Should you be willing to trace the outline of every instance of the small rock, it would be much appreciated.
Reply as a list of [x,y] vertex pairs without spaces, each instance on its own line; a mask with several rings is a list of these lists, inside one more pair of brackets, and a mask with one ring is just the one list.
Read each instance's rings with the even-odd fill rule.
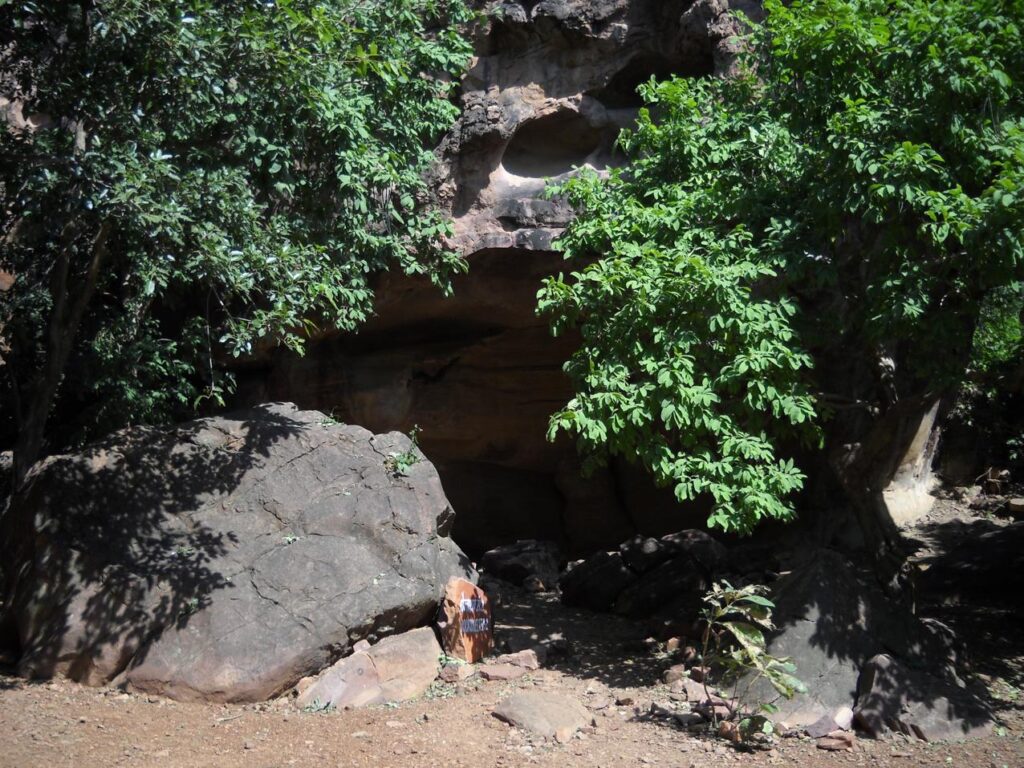
[[703,717],[699,713],[693,712],[686,712],[684,713],[678,713],[674,715],[675,720],[681,727],[686,728],[702,725],[704,721]]
[[501,664],[517,666],[530,670],[535,670],[539,669],[541,665],[541,661],[535,649],[529,649],[502,655],[492,660],[492,664]]
[[478,668],[478,672],[485,680],[492,681],[507,681],[517,679],[525,675],[528,670],[524,668],[510,664],[486,664]]
[[687,671],[685,666],[681,664],[670,666],[663,675],[663,681],[667,684],[671,684],[688,677]]
[[[525,591],[535,593],[541,593],[551,591],[551,587],[550,589],[541,578],[536,575],[532,574],[523,579],[522,587]],[[552,582],[553,584],[558,582]]]
[[824,737],[834,731],[842,729],[832,717],[826,715],[806,727],[806,732],[810,737],[815,739]]
[[738,743],[741,739],[741,735],[738,727],[735,723],[724,721],[719,724],[718,731],[718,736],[734,743]]
[[473,665],[467,664],[446,664],[440,671],[439,678],[444,682],[452,684],[465,681],[477,674],[477,670]]
[[574,733],[573,729],[567,726],[564,726],[557,729],[554,737],[557,742],[561,744],[567,744],[572,738]]
[[851,730],[854,717],[854,713],[852,708],[848,706],[844,706],[839,708],[832,716],[833,721],[837,724],[838,728],[842,730]]
[[837,730],[824,737],[816,739],[816,748],[829,751],[853,751],[855,744],[855,736],[851,733]]
[[617,697],[615,702],[617,706],[629,706],[633,705],[634,701],[633,696],[625,696]]
[[682,695],[689,701],[702,701],[707,697],[708,693],[704,685],[693,680],[688,677],[685,677],[670,684],[670,692]]
[[255,748],[255,744],[251,741],[245,741],[243,745],[243,746],[245,750],[251,750]]
[[581,728],[591,723],[592,718],[588,711],[574,699],[558,694],[538,692],[524,692],[515,694],[499,702],[493,711],[494,716],[516,727],[547,738],[556,737],[562,729],[568,729],[570,737]]
[[675,717],[676,711],[674,707],[667,703],[653,702],[650,706],[649,713],[656,717]]

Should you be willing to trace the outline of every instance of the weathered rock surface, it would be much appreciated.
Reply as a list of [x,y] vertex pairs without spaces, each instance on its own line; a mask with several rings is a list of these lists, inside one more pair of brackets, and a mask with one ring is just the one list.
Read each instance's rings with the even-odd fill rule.
[[571,735],[591,722],[591,716],[584,706],[574,699],[560,694],[540,692],[524,692],[514,694],[498,703],[494,710],[494,716],[516,727],[547,738],[553,738],[560,733]]
[[992,732],[993,715],[977,696],[949,682],[923,671],[906,667],[885,653],[871,659],[864,667],[859,680],[857,703],[854,714],[856,724],[875,738],[888,729],[928,741],[955,740],[986,735]]
[[335,663],[312,684],[304,689],[297,698],[298,707],[357,707],[410,700],[423,694],[437,677],[440,665],[441,648],[430,628],[418,628],[400,635],[388,637],[367,649],[359,651]]
[[652,76],[703,75],[729,68],[737,25],[727,12],[730,4],[757,18],[758,4],[749,0],[690,0],[670,4],[655,0],[534,0],[487,3],[488,17],[476,36],[476,56],[460,86],[462,116],[439,148],[439,169],[433,184],[439,204],[454,218],[454,245],[468,257],[469,271],[455,280],[453,297],[445,300],[428,281],[384,274],[378,282],[376,316],[355,336],[324,338],[301,359],[268,353],[263,368],[252,368],[240,390],[250,402],[288,398],[380,432],[423,426],[423,446],[436,464],[457,510],[455,537],[473,555],[515,539],[552,539],[570,556],[612,547],[637,532],[655,536],[704,523],[704,509],[683,513],[670,492],[656,493],[651,482],[626,465],[614,463],[610,470],[583,481],[572,441],[546,442],[547,418],[572,396],[561,366],[577,342],[570,336],[552,340],[545,319],[535,316],[536,295],[541,279],[566,268],[551,244],[572,217],[566,202],[541,197],[547,178],[562,179],[577,165],[604,170],[622,161],[612,146],[620,128],[631,124],[641,101],[634,88]]
[[477,671],[480,676],[489,681],[507,681],[517,679],[526,675],[529,670],[525,667],[507,663],[489,663],[479,667]]
[[568,570],[561,579],[562,599],[568,605],[588,607],[593,610],[612,610],[623,615],[641,617],[669,610],[684,616],[695,616],[702,596],[710,587],[712,578],[726,564],[726,549],[708,534],[697,530],[686,530],[657,538],[638,536],[623,543],[616,552],[599,552]]
[[389,455],[415,449],[403,434],[378,435],[287,404],[275,404],[162,430],[130,428],[76,454],[50,457],[34,469],[30,485],[1,519],[3,556],[9,567],[10,616],[19,636],[21,673],[32,676],[64,675],[93,685],[115,680],[135,689],[179,698],[236,701],[265,699],[292,687],[300,678],[320,671],[362,638],[403,631],[429,621],[449,577],[468,575],[468,562],[448,537],[454,515],[434,469],[422,456],[402,477],[386,468]]

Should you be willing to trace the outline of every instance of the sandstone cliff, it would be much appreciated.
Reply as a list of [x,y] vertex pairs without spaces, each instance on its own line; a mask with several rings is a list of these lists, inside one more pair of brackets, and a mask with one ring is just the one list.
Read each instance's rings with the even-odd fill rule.
[[[571,394],[560,368],[574,340],[551,338],[545,322],[534,315],[535,297],[542,277],[566,268],[551,244],[572,215],[565,203],[541,198],[545,183],[585,164],[599,170],[618,162],[614,142],[619,130],[631,123],[640,105],[635,86],[657,75],[707,76],[729,68],[737,29],[726,0],[527,0],[489,5],[487,21],[476,32],[476,55],[461,85],[462,116],[439,148],[441,163],[434,186],[439,200],[455,219],[457,247],[468,257],[470,272],[456,281],[454,298],[445,300],[427,283],[387,274],[380,283],[377,317],[356,336],[322,339],[300,361],[283,355],[245,378],[242,396],[252,401],[289,399],[379,432],[421,425],[423,447],[439,469],[457,514],[455,538],[472,552],[518,537],[550,537],[575,552],[615,544],[635,531],[660,534],[702,522],[701,510],[684,513],[633,469],[619,465],[588,481],[580,480],[574,445],[544,441],[547,419]],[[731,3],[756,16],[756,2]]]

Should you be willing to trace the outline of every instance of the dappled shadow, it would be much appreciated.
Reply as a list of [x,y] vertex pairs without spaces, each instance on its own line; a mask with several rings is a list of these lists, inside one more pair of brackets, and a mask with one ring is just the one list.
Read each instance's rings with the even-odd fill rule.
[[497,642],[500,650],[511,650],[538,644],[548,646],[549,652],[546,667],[580,679],[595,680],[612,687],[653,686],[660,682],[664,671],[671,663],[668,657],[652,655],[642,642],[650,632],[646,622],[561,605],[557,593],[530,594],[503,583],[498,602],[494,609]]
[[[863,706],[865,717],[876,712],[876,722],[916,736],[915,727],[929,738],[956,738],[971,734],[998,720],[1000,710],[1012,704],[994,699],[972,672],[976,671],[955,632],[942,621],[954,618],[929,604],[924,616],[882,588],[867,561],[857,563],[832,550],[807,550],[774,585],[777,632],[769,649],[774,655],[791,657],[810,692],[782,704],[781,718],[791,723],[810,723],[843,707]],[[555,594],[533,595],[504,587],[495,615],[498,641],[509,640],[510,650],[541,642],[570,652],[551,654],[547,666],[572,676],[620,688],[659,685],[667,668],[683,660],[643,641],[650,635],[665,639],[658,631],[668,622],[676,627],[692,626],[695,615],[660,616],[651,620],[633,620],[617,615],[564,607]],[[951,621],[970,650],[1014,658],[1021,650],[1020,618],[1011,622],[1006,612],[990,609],[985,614],[989,626],[984,635],[966,629],[960,621]],[[1020,686],[1020,666],[989,664],[986,671],[1003,677],[1012,686]],[[747,691],[747,703],[777,699],[777,694],[762,680]],[[879,670],[870,688],[857,689],[868,682],[861,672],[874,659]],[[772,558],[744,550],[744,564],[761,566]],[[675,728],[671,718],[652,719]]]
[[212,592],[231,588],[230,577],[214,565],[238,540],[229,526],[217,531],[199,522],[194,513],[230,494],[249,470],[262,464],[273,444],[308,426],[270,408],[264,407],[219,419],[194,421],[168,430],[137,428],[122,431],[73,455],[50,457],[35,467],[29,484],[13,501],[0,521],[3,557],[8,566],[7,604],[20,647],[19,673],[42,678],[61,672],[76,680],[98,685],[144,659],[149,642],[171,627],[184,628],[191,616],[209,603]]
[[834,711],[836,707],[871,704],[865,690],[858,691],[860,673],[871,659],[885,653],[895,661],[875,678],[873,692],[885,703],[876,705],[890,721],[901,711],[912,709],[911,719],[927,720],[935,730],[966,733],[992,722],[993,712],[984,690],[976,687],[961,687],[963,667],[959,642],[953,632],[940,622],[916,615],[910,602],[883,590],[867,563],[856,563],[832,550],[817,550],[779,581],[775,590],[777,634],[770,648],[772,654],[791,656],[799,674],[810,690],[809,696],[783,707],[783,713],[807,707],[807,698],[821,705],[823,712]]

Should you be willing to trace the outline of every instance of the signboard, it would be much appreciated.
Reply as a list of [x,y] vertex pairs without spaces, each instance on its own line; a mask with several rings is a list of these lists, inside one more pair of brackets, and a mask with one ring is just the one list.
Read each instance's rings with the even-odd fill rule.
[[493,626],[490,604],[486,594],[482,589],[463,579],[454,578],[448,582],[438,617],[438,622],[445,654],[472,663],[479,661],[493,650]]

